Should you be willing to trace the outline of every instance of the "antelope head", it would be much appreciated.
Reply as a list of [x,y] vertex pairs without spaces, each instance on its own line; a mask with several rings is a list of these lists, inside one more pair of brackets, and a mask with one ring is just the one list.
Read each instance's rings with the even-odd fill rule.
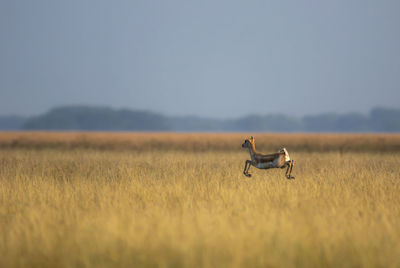
[[255,142],[253,136],[252,138],[252,135],[250,139],[246,139],[242,145],[242,148],[251,148],[252,146],[252,144],[253,146]]

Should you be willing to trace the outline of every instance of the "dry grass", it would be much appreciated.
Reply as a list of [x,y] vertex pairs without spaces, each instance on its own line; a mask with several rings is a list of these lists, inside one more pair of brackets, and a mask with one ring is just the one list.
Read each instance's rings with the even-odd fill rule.
[[[238,151],[245,137],[249,137],[250,133],[155,133],[103,132],[0,132],[0,148],[44,149],[48,148],[71,149],[124,150],[146,151],[153,150],[169,150],[192,151],[198,152],[203,151]],[[291,134],[255,133],[257,147],[266,151],[275,150],[285,146],[291,150],[307,152],[325,152],[329,151],[354,152],[400,152],[400,135],[395,134]]]
[[[186,145],[177,149],[166,144],[159,152],[154,144],[147,153],[135,138],[150,139],[148,135],[179,145],[182,140],[205,146],[225,139],[223,134],[209,135],[207,141],[200,141],[200,135],[146,134],[113,134],[109,137],[105,134],[84,134],[90,148],[41,145],[49,140],[68,143],[67,138],[79,134],[52,134],[36,133],[44,140],[30,138],[38,147],[4,146],[0,152],[0,267],[246,267],[400,267],[400,156],[398,152],[354,151],[333,150],[324,154],[318,147],[323,139],[316,140],[316,151],[311,153],[288,148],[296,162],[294,173],[296,180],[285,180],[283,170],[250,170],[254,175],[250,179],[242,175],[244,161],[249,155],[239,147],[243,137],[235,134],[226,134],[226,143],[232,146],[234,140],[238,140],[237,149],[200,150],[198,145]],[[117,137],[131,143],[123,150],[107,150],[97,147],[99,139],[110,144]],[[302,133],[297,140],[314,140]],[[393,139],[384,141],[397,143],[400,137],[393,135]],[[371,136],[371,140],[380,140],[381,136]],[[261,147],[257,134],[258,147],[265,151],[267,147]],[[8,139],[1,134],[2,145]],[[336,139],[349,140],[343,135]],[[339,148],[349,147],[339,144]]]

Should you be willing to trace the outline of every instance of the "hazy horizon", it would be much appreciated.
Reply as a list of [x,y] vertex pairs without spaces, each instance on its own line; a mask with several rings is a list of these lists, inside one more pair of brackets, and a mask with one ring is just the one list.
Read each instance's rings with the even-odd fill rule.
[[117,111],[121,110],[140,111],[153,113],[172,118],[173,117],[179,118],[180,117],[193,117],[205,119],[228,120],[232,120],[249,116],[254,115],[258,116],[275,115],[281,115],[299,119],[303,117],[310,116],[319,116],[332,114],[341,115],[362,114],[360,115],[368,116],[373,109],[380,109],[399,110],[399,108],[385,106],[374,106],[370,109],[365,112],[355,111],[348,111],[344,112],[336,111],[324,111],[317,113],[295,114],[291,114],[282,112],[250,113],[245,114],[236,116],[212,116],[192,114],[189,113],[185,114],[171,114],[149,109],[138,109],[131,107],[115,107],[108,105],[101,105],[79,104],[65,104],[67,105],[54,106],[42,112],[33,114],[26,114],[16,113],[0,114],[0,117],[12,117],[14,116],[26,118],[40,116],[47,114],[54,109],[75,107],[96,108],[108,108]]
[[374,107],[400,108],[398,101],[400,97],[400,38],[398,34],[400,1],[334,1],[330,2],[294,1],[256,1],[252,2],[218,1],[189,2],[185,1],[114,1],[11,1],[7,0],[0,2],[0,115],[38,115],[58,106],[81,104],[153,111],[171,116],[192,115],[213,118],[231,118],[254,114],[280,113],[292,116],[300,116],[333,112],[340,113],[357,112],[366,114]]

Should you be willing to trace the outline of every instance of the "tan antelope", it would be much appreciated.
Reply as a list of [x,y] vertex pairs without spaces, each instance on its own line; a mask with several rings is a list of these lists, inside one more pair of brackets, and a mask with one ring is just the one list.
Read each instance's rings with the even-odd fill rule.
[[253,137],[249,138],[251,139],[246,139],[242,145],[242,148],[248,148],[250,153],[251,160],[246,160],[244,169],[243,173],[248,177],[252,177],[248,172],[251,166],[261,169],[279,168],[283,168],[287,167],[286,173],[285,175],[287,179],[295,179],[291,174],[294,164],[294,160],[291,160],[287,151],[286,148],[283,148],[277,153],[265,155],[256,152],[255,141]]

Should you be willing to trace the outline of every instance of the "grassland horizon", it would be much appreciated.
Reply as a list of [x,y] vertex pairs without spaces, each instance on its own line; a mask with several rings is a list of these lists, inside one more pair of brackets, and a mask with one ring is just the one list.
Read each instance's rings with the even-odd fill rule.
[[10,132],[0,132],[0,148],[23,149],[62,149],[66,150],[75,149],[118,150],[153,151],[175,150],[184,151],[238,151],[243,140],[253,135],[256,139],[257,148],[274,152],[284,146],[291,150],[306,152],[327,152],[331,151],[350,152],[400,152],[400,134],[386,133],[373,134],[369,133],[266,133],[184,133],[162,132],[58,132],[37,131],[29,132],[24,131]]
[[[86,133],[0,132],[0,267],[400,267],[400,134],[334,134],[206,133]],[[251,134],[255,137],[258,150],[267,154],[285,146],[296,163],[293,173],[297,180],[285,180],[283,169],[263,170],[251,169],[253,178],[243,176],[244,161],[249,158],[248,151],[241,148],[242,141]]]

